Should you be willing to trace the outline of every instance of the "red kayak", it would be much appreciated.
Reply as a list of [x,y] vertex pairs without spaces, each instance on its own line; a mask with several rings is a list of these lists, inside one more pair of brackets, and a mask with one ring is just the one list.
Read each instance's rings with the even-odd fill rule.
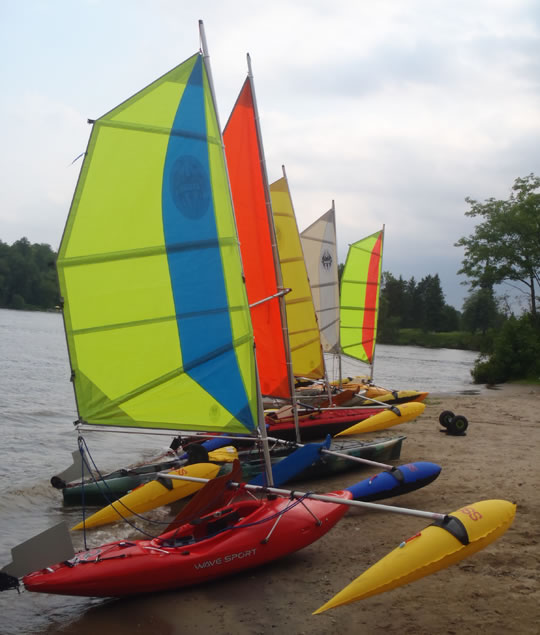
[[[334,435],[348,428],[354,424],[362,421],[387,409],[383,406],[376,406],[372,407],[334,408],[323,410],[316,409],[299,412],[299,424],[302,441],[305,441],[324,438],[327,434]],[[266,414],[265,419],[268,426],[268,432],[269,436],[291,441],[296,439],[293,416],[280,417],[275,413]]]
[[[348,509],[346,505],[307,499],[296,501],[279,496],[273,499],[249,500],[233,503],[151,540],[119,541],[78,553],[70,560],[29,574],[22,579],[28,591],[80,596],[117,597],[173,589],[197,584],[263,564],[304,548],[324,535],[342,518]],[[346,490],[328,494],[345,499],[352,499],[352,493]]]

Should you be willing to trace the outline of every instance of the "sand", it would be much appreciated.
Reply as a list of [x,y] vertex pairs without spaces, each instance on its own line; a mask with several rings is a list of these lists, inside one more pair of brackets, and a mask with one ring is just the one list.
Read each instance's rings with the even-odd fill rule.
[[[518,503],[516,521],[506,534],[479,553],[448,569],[391,592],[312,617],[314,611],[369,566],[430,522],[408,516],[352,509],[340,523],[320,541],[280,562],[196,588],[133,599],[101,602],[60,632],[81,634],[101,632],[118,635],[140,633],[159,635],[286,633],[290,635],[407,633],[422,634],[446,633],[535,634],[540,632],[540,576],[538,467],[540,456],[540,386],[507,385],[475,395],[429,395],[425,413],[416,421],[385,431],[384,435],[407,434],[400,462],[423,460],[433,461],[444,467],[439,478],[428,487],[388,502],[401,506],[446,513],[483,499],[502,498]],[[437,418],[443,409],[467,416],[469,425],[466,436],[452,437],[442,432]],[[352,472],[324,482],[309,483],[310,490],[330,491],[370,475],[371,469]]]

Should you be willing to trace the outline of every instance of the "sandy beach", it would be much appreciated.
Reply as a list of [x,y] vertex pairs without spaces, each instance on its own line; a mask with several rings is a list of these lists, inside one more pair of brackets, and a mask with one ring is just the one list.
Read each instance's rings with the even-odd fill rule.
[[[444,467],[438,479],[426,488],[387,502],[401,506],[446,513],[483,499],[500,498],[518,503],[516,520],[507,533],[484,550],[457,565],[405,587],[313,617],[311,613],[390,550],[430,523],[419,518],[362,510],[350,510],[343,520],[319,542],[272,565],[196,588],[125,600],[99,601],[76,621],[53,631],[81,635],[99,632],[118,635],[140,633],[158,635],[286,633],[290,635],[411,633],[418,634],[448,633],[537,634],[540,622],[540,576],[538,466],[540,451],[540,386],[506,385],[474,395],[429,395],[425,413],[416,421],[385,431],[383,435],[406,434],[400,463],[426,459]],[[445,434],[438,422],[439,413],[445,409],[467,417],[469,424],[466,436],[456,437]],[[306,488],[324,493],[369,476],[374,470],[364,469],[321,482],[306,484]]]

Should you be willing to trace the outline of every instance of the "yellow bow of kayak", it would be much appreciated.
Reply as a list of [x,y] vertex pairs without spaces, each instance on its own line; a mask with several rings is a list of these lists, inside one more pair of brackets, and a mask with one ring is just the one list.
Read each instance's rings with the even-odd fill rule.
[[[170,479],[170,489],[158,480],[151,481],[133,490],[116,501],[101,509],[72,528],[72,530],[78,530],[96,527],[115,522],[122,518],[126,518],[136,514],[140,514],[191,495],[202,488],[203,484],[194,482]],[[220,466],[213,463],[200,463],[191,465],[187,465],[176,470],[171,470],[171,474],[209,479],[215,478],[220,470]]]
[[332,608],[347,604],[385,592],[414,581],[454,564],[482,549],[502,535],[512,524],[516,511],[516,505],[505,500],[484,500],[462,508],[450,515],[460,520],[467,532],[469,542],[465,545],[447,530],[439,526],[431,525],[406,541],[380,560],[321,607],[313,614],[318,614]]
[[378,393],[371,394],[369,390],[365,394],[361,395],[365,397],[366,404],[373,403],[371,400],[375,400],[379,402],[384,403],[400,400],[408,402],[421,402],[425,400],[429,393],[427,392],[422,392],[413,390],[387,391],[377,394]]
[[[425,404],[420,402],[409,402],[389,408],[358,423],[346,429],[335,435],[334,437],[351,435],[382,430],[399,424],[408,422],[420,416],[425,411]],[[396,412],[396,408],[400,412],[399,416]]]

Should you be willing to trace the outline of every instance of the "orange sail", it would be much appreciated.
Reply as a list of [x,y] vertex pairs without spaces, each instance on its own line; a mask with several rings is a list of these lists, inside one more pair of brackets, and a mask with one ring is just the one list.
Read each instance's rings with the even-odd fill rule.
[[[278,290],[269,217],[269,199],[266,194],[264,167],[261,144],[258,136],[252,87],[249,76],[243,86],[223,133],[231,189],[240,244],[248,298],[250,305],[276,294]],[[286,398],[291,396],[287,371],[287,361],[279,303],[279,297],[251,307],[251,315],[255,337],[257,362],[262,394]]]

